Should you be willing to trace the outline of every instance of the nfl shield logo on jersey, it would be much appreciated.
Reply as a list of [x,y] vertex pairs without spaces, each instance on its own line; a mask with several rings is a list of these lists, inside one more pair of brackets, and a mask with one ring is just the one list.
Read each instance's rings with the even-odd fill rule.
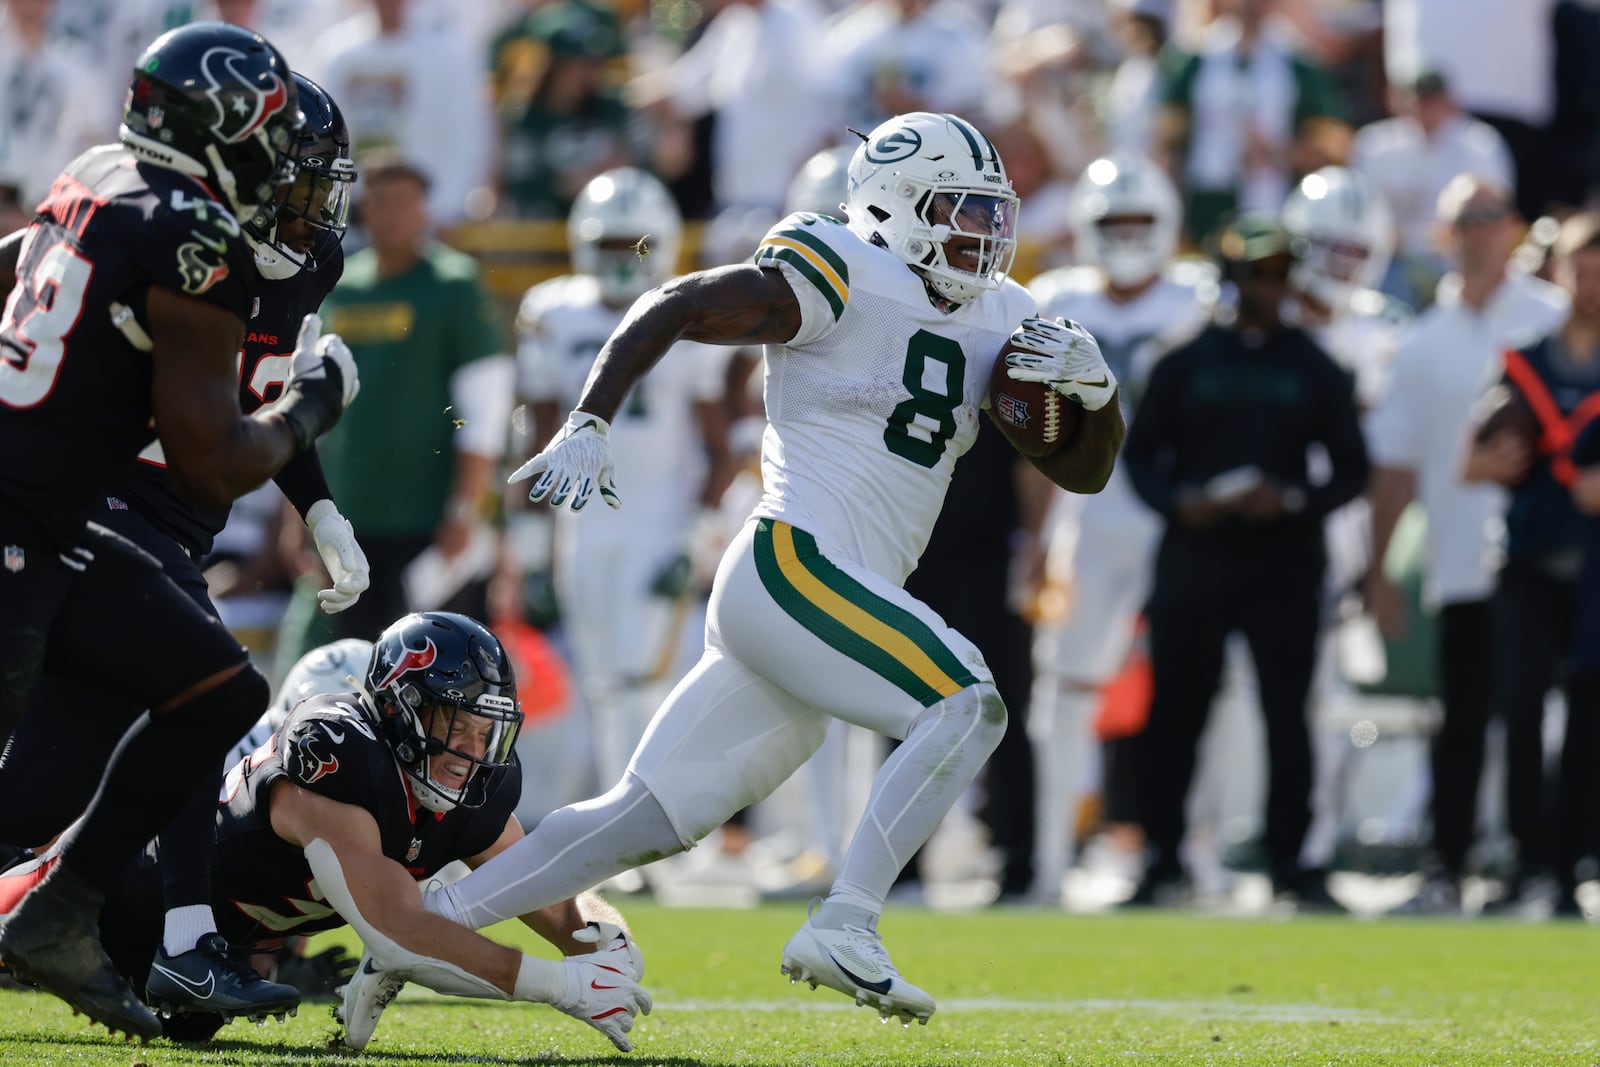
[[7,545],[4,549],[3,557],[5,569],[13,574],[19,572],[25,567],[25,553],[21,547],[13,545]]
[[405,862],[409,863],[415,861],[419,854],[422,842],[419,838],[412,838],[405,856]]

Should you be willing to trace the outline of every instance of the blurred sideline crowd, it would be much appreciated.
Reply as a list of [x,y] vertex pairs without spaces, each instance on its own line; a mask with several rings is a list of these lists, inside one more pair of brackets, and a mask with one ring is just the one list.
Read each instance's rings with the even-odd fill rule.
[[[616,779],[656,705],[699,652],[702,603],[720,553],[759,494],[761,352],[682,345],[634,392],[613,440],[625,511],[553,516],[500,485],[561,424],[596,353],[632,298],[681,269],[742,261],[786,212],[838,213],[856,131],[908,110],[954,111],[978,124],[997,146],[1023,204],[1018,272],[1042,308],[1093,330],[1121,382],[1131,434],[1114,482],[1096,497],[1071,497],[1031,474],[990,427],[959,466],[944,517],[909,588],[982,647],[1013,717],[985,783],[905,873],[902,893],[964,903],[1254,906],[1255,871],[1301,908],[1595,916],[1600,833],[1600,443],[1588,423],[1600,408],[1600,221],[1590,212],[1600,167],[1600,5],[1584,0],[337,0],[5,0],[0,6],[0,234],[23,225],[61,167],[87,146],[114,140],[127,71],[150,38],[194,18],[215,18],[256,28],[342,105],[361,174],[349,269],[322,312],[362,365],[363,399],[320,447],[329,480],[372,565],[373,588],[346,614],[320,615],[318,558],[272,485],[239,501],[206,567],[216,604],[272,674],[326,639],[373,636],[405,610],[455,609],[488,620],[522,666],[525,824]],[[810,893],[828,884],[882,752],[876,738],[841,723],[795,782],[691,853],[618,880],[666,899],[734,901]],[[1303,434],[1267,432],[1301,383],[1258,356],[1261,334],[1298,328],[1347,372]],[[1206,373],[1163,370],[1169,353],[1206,342],[1218,349]],[[1329,871],[1381,875],[1357,894]]]

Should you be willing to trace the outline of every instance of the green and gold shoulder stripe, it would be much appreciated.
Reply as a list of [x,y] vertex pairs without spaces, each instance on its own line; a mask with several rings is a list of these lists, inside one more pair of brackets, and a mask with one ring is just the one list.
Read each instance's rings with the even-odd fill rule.
[[756,264],[783,262],[795,268],[798,273],[818,290],[826,300],[836,321],[841,317],[849,298],[849,272],[844,259],[820,238],[800,227],[788,226],[771,232],[762,241],[754,257]]

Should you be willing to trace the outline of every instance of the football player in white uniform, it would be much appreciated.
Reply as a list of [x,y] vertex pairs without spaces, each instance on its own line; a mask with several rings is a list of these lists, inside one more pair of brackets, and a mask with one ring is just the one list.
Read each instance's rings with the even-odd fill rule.
[[[1071,581],[1066,617],[1036,623],[1029,729],[1036,760],[1036,838],[1033,897],[1041,903],[1060,904],[1063,879],[1072,853],[1075,808],[1101,687],[1118,672],[1132,647],[1136,623],[1149,591],[1150,569],[1162,524],[1115,470],[1103,491],[1092,498],[1060,493],[1047,524],[1047,574]],[[1154,356],[1200,328],[1217,290],[1214,271],[1207,263],[1173,263],[1181,221],[1181,202],[1165,173],[1145,156],[1118,154],[1091,162],[1073,190],[1068,209],[1077,255],[1085,265],[1049,271],[1030,282],[1042,318],[1065,317],[1090,329],[1123,388],[1125,413],[1133,406]]]
[[[627,474],[629,512],[623,516],[604,509],[557,512],[553,572],[564,624],[571,640],[575,674],[590,710],[598,781],[609,782],[620,776],[650,717],[674,682],[678,632],[674,616],[688,606],[681,597],[689,580],[686,552],[700,509],[714,506],[729,479],[723,398],[729,349],[686,341],[677,343],[631,392],[608,437],[616,462]],[[533,413],[534,441],[550,439],[577,400],[596,357],[635,299],[674,274],[683,232],[678,209],[664,185],[644,170],[628,167],[607,171],[588,182],[574,203],[567,226],[574,273],[541,283],[525,293],[517,320],[519,397]],[[545,519],[541,508],[512,515],[513,526]],[[527,541],[514,531],[513,544]]]
[[[815,750],[834,717],[904,740],[884,764],[833,889],[784,947],[782,969],[791,979],[823,984],[907,1022],[932,1016],[935,1000],[900,976],[879,936],[877,923],[892,880],[976,775],[1005,730],[1006,711],[974,646],[901,588],[926,542],[957,459],[973,441],[994,359],[1012,332],[1035,351],[1008,357],[1012,376],[1046,383],[1084,408],[1075,440],[1035,465],[1063,488],[1094,493],[1106,483],[1123,430],[1114,377],[1086,330],[1033,318],[1034,299],[1005,275],[1014,255],[1016,198],[993,144],[970,123],[951,115],[915,112],[882,123],[857,147],[849,169],[848,224],[805,213],[787,216],[763,239],[753,263],[694,273],[661,286],[638,301],[604,348],[578,404],[555,439],[512,478],[531,478],[531,496],[580,509],[597,496],[617,507],[609,427],[634,383],[678,338],[766,346],[763,499],[721,560],[710,602],[704,656],[658,711],[622,779],[606,794],[549,814],[523,844],[461,881],[429,895],[427,907],[471,926],[486,925],[603,881],[628,867],[688,848],[738,809],[769,794]],[[353,982],[346,995],[369,999],[381,973]]]

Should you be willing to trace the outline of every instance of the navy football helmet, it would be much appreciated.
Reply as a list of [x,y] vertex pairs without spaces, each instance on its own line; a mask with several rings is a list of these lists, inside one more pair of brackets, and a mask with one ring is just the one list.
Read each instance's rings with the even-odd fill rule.
[[366,688],[379,714],[381,730],[410,780],[416,803],[433,812],[480,807],[490,798],[500,771],[511,763],[513,746],[523,718],[510,661],[499,640],[483,625],[463,615],[443,611],[407,615],[389,626],[377,639],[367,671]]
[[177,170],[211,185],[214,195],[243,220],[272,198],[278,185],[292,180],[295,171],[294,148],[302,120],[295,87],[284,57],[263,37],[241,27],[213,22],[196,22],[170,31],[154,40],[137,61],[127,99],[119,140],[142,161]]
[[[340,108],[327,91],[307,77],[295,72],[292,76],[304,122],[297,136],[298,164],[294,182],[278,188],[273,200],[256,211],[243,227],[256,255],[257,269],[268,280],[283,280],[303,270],[314,271],[331,257],[345,235],[357,171],[350,153],[350,137]],[[301,231],[290,238],[284,233],[288,227]],[[291,227],[303,219],[305,227]]]

